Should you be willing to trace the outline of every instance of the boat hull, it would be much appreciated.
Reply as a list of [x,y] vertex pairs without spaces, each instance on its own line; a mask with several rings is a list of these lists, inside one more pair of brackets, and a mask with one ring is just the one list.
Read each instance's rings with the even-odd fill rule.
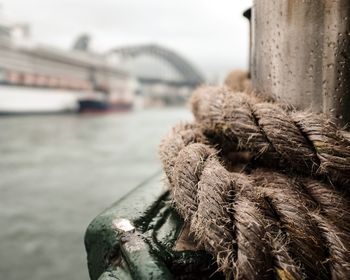
[[61,90],[37,88],[32,88],[9,86],[0,86],[0,115],[22,115],[45,114],[53,114],[74,113],[78,112],[79,107],[77,94],[73,92]]
[[132,109],[132,103],[120,102],[118,102],[110,103],[106,101],[94,100],[79,100],[79,112],[84,113],[96,113],[111,112],[128,111]]

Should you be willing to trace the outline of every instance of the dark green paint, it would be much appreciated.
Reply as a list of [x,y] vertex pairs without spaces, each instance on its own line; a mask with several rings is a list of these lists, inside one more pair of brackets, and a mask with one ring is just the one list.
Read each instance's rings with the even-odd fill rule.
[[[93,220],[86,231],[85,240],[88,262],[89,273],[92,280],[135,279],[175,279],[180,277],[189,279],[202,278],[208,278],[215,270],[212,257],[202,251],[184,251],[180,252],[172,250],[181,230],[183,221],[173,209],[169,200],[169,195],[162,182],[160,174],[157,174],[138,187],[125,197],[108,208]],[[113,222],[119,219],[127,219],[135,226],[135,230],[126,232],[117,229]]]

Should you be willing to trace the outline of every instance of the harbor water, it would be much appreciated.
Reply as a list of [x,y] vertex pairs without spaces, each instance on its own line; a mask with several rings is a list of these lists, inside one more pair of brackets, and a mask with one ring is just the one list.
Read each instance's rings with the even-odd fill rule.
[[8,117],[0,117],[0,279],[13,280],[24,279],[28,280],[61,279],[88,279],[85,250],[83,241],[85,229],[91,220],[105,208],[126,194],[136,186],[160,170],[160,165],[157,155],[157,148],[162,135],[176,122],[192,118],[186,108],[165,108],[144,110],[119,114],[93,115],[79,115]]

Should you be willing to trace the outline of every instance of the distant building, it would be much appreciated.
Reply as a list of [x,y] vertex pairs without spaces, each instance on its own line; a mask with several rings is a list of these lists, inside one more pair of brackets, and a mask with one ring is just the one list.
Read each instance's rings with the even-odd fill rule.
[[82,109],[105,110],[124,109],[133,107],[136,79],[115,65],[110,64],[105,54],[96,54],[88,50],[89,37],[85,36],[78,39],[73,50],[64,50],[49,46],[38,45],[31,40],[29,25],[12,23],[0,18],[0,114],[46,113],[62,111],[77,111]]

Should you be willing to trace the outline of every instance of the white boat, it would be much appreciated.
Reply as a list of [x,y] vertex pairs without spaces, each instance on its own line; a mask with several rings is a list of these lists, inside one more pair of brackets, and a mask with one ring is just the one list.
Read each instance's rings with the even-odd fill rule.
[[[70,50],[62,50],[49,46],[43,46],[33,43],[29,37],[29,27],[25,25],[12,24],[2,21],[0,16],[0,114],[28,114],[72,112],[90,110],[90,102],[93,106],[99,99],[90,99],[102,92],[107,96],[104,106],[98,109],[105,110],[112,108],[116,104],[122,104],[126,108],[131,108],[133,102],[135,89],[131,85],[134,78],[124,71],[111,64],[106,55],[93,53],[87,50],[76,49]],[[79,108],[80,104],[84,104],[83,108]]]
[[40,88],[21,87],[11,86],[0,86],[0,115],[21,114],[51,114],[77,112],[79,108],[78,97],[77,92],[63,90]]

